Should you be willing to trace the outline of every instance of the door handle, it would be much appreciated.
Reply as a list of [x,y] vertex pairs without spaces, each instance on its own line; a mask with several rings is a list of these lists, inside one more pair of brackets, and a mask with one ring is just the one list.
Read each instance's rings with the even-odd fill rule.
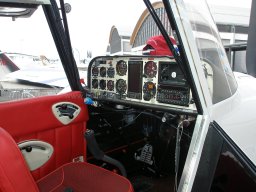
[[30,141],[25,141],[18,144],[19,147],[31,171],[32,171],[40,167],[46,163],[51,157],[52,155],[54,150],[51,144],[38,140],[28,140]]

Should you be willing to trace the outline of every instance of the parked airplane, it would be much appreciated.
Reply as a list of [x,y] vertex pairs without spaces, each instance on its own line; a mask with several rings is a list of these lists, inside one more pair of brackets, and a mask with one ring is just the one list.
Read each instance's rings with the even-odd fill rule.
[[[59,0],[60,10],[55,1],[21,1],[11,0],[6,4],[7,0],[0,0],[0,7],[29,9],[21,12],[21,16],[31,16],[37,7],[42,6],[72,91],[62,94],[0,103],[0,188],[2,192],[19,191],[72,191],[151,192],[164,191],[223,192],[256,191],[256,159],[255,131],[256,121],[254,116],[256,100],[255,77],[239,73],[233,74],[215,24],[209,11],[207,3],[203,0],[163,1],[167,17],[176,35],[177,48],[173,44],[149,0],[143,0],[160,31],[164,40],[172,55],[153,55],[99,56],[92,59],[88,68],[87,88],[81,86],[79,74],[72,52],[63,0]],[[0,15],[11,16],[14,12],[7,13],[7,9],[0,8]],[[108,14],[114,6],[109,5],[106,9]],[[256,3],[252,3],[252,10],[256,9]],[[17,12],[13,17],[18,17]]]
[[2,78],[7,74],[13,72],[17,70],[19,70],[19,69],[5,54],[0,52],[0,77]]
[[[63,88],[69,85],[63,68],[58,60],[50,60],[43,55],[39,56],[35,56],[23,54],[15,53],[0,53],[1,61],[2,64],[0,68],[1,72],[0,76],[2,83],[11,81],[18,80],[18,84],[30,84],[32,83],[35,88],[45,86],[54,87],[58,87]],[[79,64],[78,66],[80,75],[83,79],[86,78],[86,64]],[[6,85],[5,88],[9,88]],[[17,86],[20,87],[22,86]]]

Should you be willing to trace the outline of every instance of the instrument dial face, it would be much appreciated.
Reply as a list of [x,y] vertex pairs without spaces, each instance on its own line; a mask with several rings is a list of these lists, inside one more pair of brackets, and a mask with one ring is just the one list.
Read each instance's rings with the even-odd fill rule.
[[92,88],[97,89],[98,87],[98,80],[97,79],[93,79],[92,82]]
[[149,61],[145,64],[144,69],[144,73],[145,73],[147,77],[151,78],[156,77],[157,71],[157,67],[156,63],[152,61]]
[[144,97],[143,95],[144,100],[148,101],[154,97],[156,93],[156,87],[154,83],[152,82],[146,82],[143,87],[143,89]]
[[126,81],[122,79],[119,79],[116,83],[116,89],[119,94],[124,94],[126,92],[127,86]]
[[109,91],[113,91],[114,89],[114,81],[113,80],[109,80],[107,83],[107,88]]
[[117,62],[116,67],[117,74],[120,76],[126,75],[127,71],[127,65],[125,61],[121,60]]
[[93,67],[92,70],[92,76],[98,76],[99,72],[99,71],[98,67]]
[[104,80],[100,80],[99,85],[100,89],[105,90],[106,88],[106,81]]
[[101,67],[100,70],[100,76],[102,77],[106,77],[106,68],[105,67]]
[[113,78],[115,74],[115,69],[113,67],[109,67],[111,68],[108,68],[107,72],[107,76],[111,78]]

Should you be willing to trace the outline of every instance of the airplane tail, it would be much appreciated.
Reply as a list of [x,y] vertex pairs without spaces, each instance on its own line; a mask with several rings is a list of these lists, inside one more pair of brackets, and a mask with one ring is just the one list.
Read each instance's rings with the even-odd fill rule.
[[6,74],[19,70],[19,67],[16,67],[18,66],[14,64],[13,61],[10,60],[4,53],[0,53],[0,79],[4,77]]
[[40,55],[40,59],[42,62],[44,66],[46,66],[50,64],[50,63],[49,59],[45,56],[44,55]]

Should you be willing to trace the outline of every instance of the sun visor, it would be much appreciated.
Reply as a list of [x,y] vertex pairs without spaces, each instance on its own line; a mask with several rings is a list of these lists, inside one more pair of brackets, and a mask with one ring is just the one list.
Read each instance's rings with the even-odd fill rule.
[[10,17],[14,18],[23,17],[29,17],[32,15],[39,5],[44,4],[50,4],[50,1],[48,0],[9,0],[0,0],[0,16]]
[[0,0],[0,4],[5,3],[16,4],[14,3],[23,4],[32,4],[36,5],[35,4],[39,5],[44,4],[50,4],[50,0]]

